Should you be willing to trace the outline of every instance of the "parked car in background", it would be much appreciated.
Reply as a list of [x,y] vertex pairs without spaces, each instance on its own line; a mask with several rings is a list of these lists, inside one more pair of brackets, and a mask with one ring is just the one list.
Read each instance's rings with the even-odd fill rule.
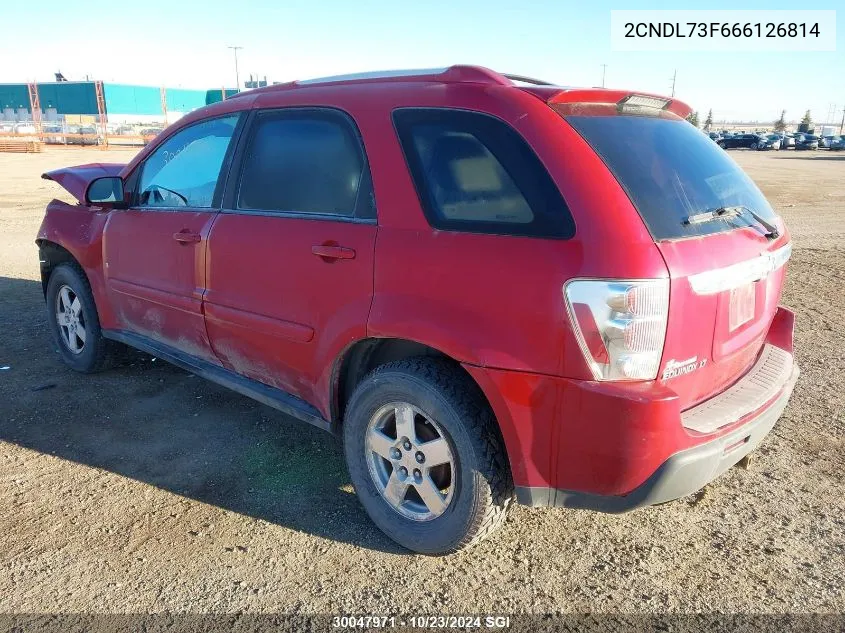
[[769,134],[765,136],[761,136],[757,146],[757,150],[780,150],[782,141],[780,136],[776,134]]
[[819,148],[830,148],[830,143],[839,137],[835,135],[829,135],[825,136],[819,136]]
[[100,145],[103,141],[102,137],[98,130],[94,126],[86,125],[78,126],[77,125],[67,126],[67,144],[88,146],[86,145]]
[[140,135],[142,136],[143,144],[146,146],[162,132],[162,128],[145,128],[140,131]]
[[[134,346],[341,437],[351,484],[373,523],[406,548],[428,554],[444,554],[472,545],[500,527],[514,501],[530,506],[572,507],[619,513],[692,494],[755,450],[781,417],[799,374],[793,356],[794,313],[778,305],[792,246],[785,224],[738,164],[684,120],[692,109],[677,99],[622,91],[524,85],[481,67],[455,66],[442,70],[375,73],[297,82],[253,90],[186,114],[125,165],[98,163],[52,171],[43,176],[64,185],[79,202],[50,201],[37,238],[48,324],[63,363],[82,373],[104,369],[117,343]],[[333,454],[313,471],[336,467]]]
[[781,149],[795,148],[795,139],[793,135],[786,133],[780,133],[779,135],[781,139]]
[[42,129],[44,142],[50,144],[64,144],[65,142],[64,133],[61,125],[44,125]]
[[14,126],[14,133],[20,135],[32,135],[36,134],[36,128],[34,124],[27,122],[25,123],[20,123]]
[[103,143],[103,137],[99,130],[93,126],[82,126],[80,129],[80,134],[83,135],[82,140],[82,145],[99,145]]
[[719,146],[724,149],[730,149],[743,148],[756,149],[762,140],[762,137],[756,134],[741,134],[722,138],[718,143]]
[[819,139],[817,136],[808,134],[799,134],[796,138],[795,150],[815,150],[819,148]]
[[841,135],[836,137],[831,142],[829,147],[831,151],[841,151],[845,150],[845,135]]
[[718,132],[708,132],[708,137],[713,141],[717,143],[724,137],[721,136],[723,135]]
[[66,141],[67,144],[76,145],[82,145],[82,139],[80,135],[81,126],[77,125],[65,125]]

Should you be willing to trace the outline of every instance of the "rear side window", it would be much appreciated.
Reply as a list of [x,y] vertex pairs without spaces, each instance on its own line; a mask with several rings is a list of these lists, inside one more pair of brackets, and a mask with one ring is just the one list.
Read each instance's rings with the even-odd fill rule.
[[[776,217],[768,202],[756,186],[728,154],[693,126],[678,118],[615,115],[611,116],[565,116],[566,120],[580,133],[602,159],[628,194],[656,241],[712,234],[747,226],[759,226],[754,214],[771,223]],[[741,209],[739,214],[730,213],[707,221],[700,221],[702,215],[733,207]]]
[[394,110],[394,118],[400,141],[425,213],[430,224],[438,229],[470,232],[555,238],[570,238],[574,233],[574,223],[560,192],[543,165],[522,137],[503,121],[482,113],[449,109],[403,109]]
[[340,112],[313,110],[293,110],[289,111],[269,111],[258,114],[252,126],[242,160],[242,174],[235,203],[237,209],[349,216],[357,215],[372,218],[372,202],[363,151],[349,120]]

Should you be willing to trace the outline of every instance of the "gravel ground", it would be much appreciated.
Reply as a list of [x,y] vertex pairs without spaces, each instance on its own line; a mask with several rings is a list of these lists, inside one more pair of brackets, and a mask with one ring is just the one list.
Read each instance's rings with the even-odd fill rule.
[[580,511],[515,509],[501,532],[474,549],[446,558],[416,557],[398,549],[371,524],[353,495],[337,442],[274,411],[140,353],[110,373],[80,376],[62,366],[48,337],[34,237],[48,199],[60,193],[58,185],[37,179],[41,171],[72,163],[129,160],[128,152],[53,149],[39,155],[0,155],[0,368],[0,411],[0,613],[27,612],[368,613],[517,612],[521,613],[844,612],[845,498],[842,491],[845,444],[845,347],[839,318],[845,311],[845,250],[841,242],[845,225],[845,153],[732,152],[790,224],[796,245],[783,302],[797,311],[796,355],[803,372],[788,409],[747,470],[733,469],[696,496],[618,517]]

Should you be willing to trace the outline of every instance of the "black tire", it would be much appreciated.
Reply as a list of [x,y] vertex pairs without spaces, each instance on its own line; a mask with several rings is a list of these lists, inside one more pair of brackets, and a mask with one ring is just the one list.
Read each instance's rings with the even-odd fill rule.
[[[63,263],[53,269],[48,282],[46,296],[48,322],[60,355],[65,364],[76,371],[84,373],[94,373],[107,367],[111,363],[113,344],[102,336],[96,307],[89,283],[84,273],[77,265],[70,263]],[[65,340],[57,319],[57,301],[60,290],[66,285],[80,301],[85,333],[85,341],[78,353],[73,352]]]
[[[413,358],[386,364],[374,370],[358,385],[346,409],[343,432],[344,448],[351,481],[362,504],[374,523],[394,541],[406,548],[423,554],[436,555],[451,553],[475,544],[494,532],[504,521],[513,497],[513,485],[501,439],[491,410],[477,385],[456,366],[446,361],[432,358]],[[365,439],[370,421],[379,409],[393,402],[408,403],[436,422],[448,442],[456,463],[451,500],[443,513],[430,520],[420,521],[402,516],[381,494],[369,469]]]
[[718,144],[718,146],[724,150],[725,149],[727,149],[727,146],[725,142],[724,141],[720,141]]

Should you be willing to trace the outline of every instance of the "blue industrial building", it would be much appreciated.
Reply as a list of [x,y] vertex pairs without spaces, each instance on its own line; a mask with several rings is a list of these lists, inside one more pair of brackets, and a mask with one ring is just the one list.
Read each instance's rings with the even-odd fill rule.
[[[223,89],[205,90],[154,87],[102,82],[104,112],[109,122],[128,121],[149,121],[163,119],[165,106],[168,118],[172,119],[198,108],[223,99]],[[38,98],[43,120],[59,120],[67,115],[98,116],[97,81],[62,81],[37,83]],[[0,120],[24,121],[31,120],[31,103],[27,83],[14,84],[0,84]],[[236,91],[227,89],[226,96],[232,96]]]

